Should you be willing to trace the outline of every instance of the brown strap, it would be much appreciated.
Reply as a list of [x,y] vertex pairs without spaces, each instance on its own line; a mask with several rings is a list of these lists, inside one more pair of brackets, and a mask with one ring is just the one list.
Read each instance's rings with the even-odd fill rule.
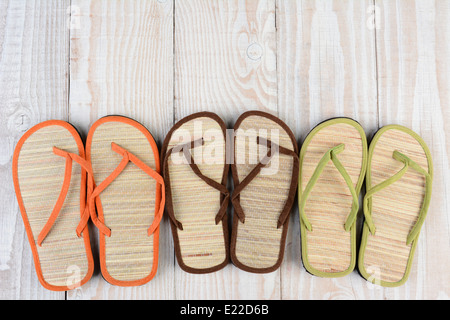
[[197,164],[195,163],[190,150],[198,146],[203,146],[204,142],[203,138],[183,145],[179,145],[169,150],[166,155],[164,161],[164,178],[166,182],[166,210],[172,222],[178,229],[183,230],[182,223],[175,218],[172,200],[171,188],[169,170],[168,159],[173,153],[182,152],[193,172],[207,184],[217,190],[221,193],[221,206],[215,218],[215,223],[218,224],[224,219],[229,203],[230,195],[227,187],[204,175],[200,170]]
[[299,159],[297,154],[293,151],[276,144],[271,141],[261,137],[257,137],[257,144],[267,145],[268,151],[266,155],[245,178],[242,182],[235,186],[231,200],[237,216],[242,223],[245,223],[245,214],[240,202],[240,194],[248,185],[252,181],[257,177],[263,168],[267,166],[271,159],[278,153],[290,156],[292,156],[294,160],[293,174],[291,182],[289,195],[287,200],[278,220],[277,227],[279,229],[284,225],[290,212],[290,210],[295,199],[295,195],[299,165]]

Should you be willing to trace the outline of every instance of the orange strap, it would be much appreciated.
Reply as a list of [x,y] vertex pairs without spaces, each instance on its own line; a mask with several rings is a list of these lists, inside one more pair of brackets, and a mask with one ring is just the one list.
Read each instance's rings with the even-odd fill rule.
[[112,150],[123,156],[123,160],[110,176],[97,187],[94,184],[94,177],[92,167],[90,163],[78,155],[64,151],[54,146],[53,151],[55,155],[60,156],[66,159],[65,174],[62,189],[52,212],[46,224],[40,233],[37,242],[40,247],[52,228],[60,212],[68,193],[70,186],[72,174],[72,165],[74,160],[88,173],[87,194],[88,202],[84,210],[81,214],[81,218],[76,230],[78,237],[85,231],[90,217],[99,231],[109,237],[111,236],[111,231],[98,217],[96,212],[95,203],[96,198],[110,185],[125,168],[129,162],[133,162],[137,166],[145,172],[157,182],[157,186],[161,187],[162,191],[162,197],[159,210],[155,217],[154,221],[148,230],[148,235],[151,236],[158,228],[163,215],[165,203],[165,188],[163,178],[154,170],[149,167],[132,154],[114,143],[112,143]]
[[[52,212],[46,224],[40,233],[38,237],[38,246],[42,247],[42,244],[45,239],[53,226],[60,212],[66,198],[70,185],[72,173],[72,165],[73,161],[79,164],[83,169],[87,171],[90,176],[92,175],[92,169],[90,164],[83,158],[76,154],[70,153],[54,147],[53,149],[53,153],[58,156],[65,158],[66,160],[65,172],[63,184],[60,194]],[[85,230],[89,217],[89,211],[86,205],[84,212],[81,215],[81,220],[79,225],[77,228],[77,235],[81,237],[81,233]]]
[[89,199],[89,206],[91,214],[91,218],[95,225],[97,223],[100,232],[109,237],[111,236],[111,230],[103,224],[103,222],[98,219],[95,208],[95,201],[104,190],[117,178],[130,162],[134,164],[147,174],[157,182],[157,187],[160,187],[162,191],[162,197],[159,209],[152,224],[148,230],[148,235],[151,236],[159,227],[163,215],[165,203],[165,188],[164,181],[161,175],[141,161],[140,159],[128,151],[113,142],[111,145],[113,151],[114,151],[123,157],[122,161],[109,177],[108,177],[99,185],[94,189]]

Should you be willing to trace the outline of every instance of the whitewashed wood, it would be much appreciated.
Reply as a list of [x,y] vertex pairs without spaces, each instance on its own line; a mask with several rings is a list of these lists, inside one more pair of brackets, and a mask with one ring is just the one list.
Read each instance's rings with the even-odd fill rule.
[[372,0],[356,1],[303,0],[299,1],[277,0],[278,86],[279,109],[280,115],[295,131],[296,135],[303,140],[309,131],[320,122],[333,117],[350,117],[360,122],[369,132],[378,125],[376,121],[377,115],[376,96],[377,92],[375,48],[375,32],[367,27],[371,14],[366,13],[373,5]]
[[[227,124],[229,128],[233,128],[235,122],[241,113],[250,110],[263,110],[277,114],[276,40],[275,19],[275,0],[232,1],[224,0],[191,0],[175,2],[175,118],[178,120],[195,112],[210,111],[217,113]],[[193,275],[185,273],[176,264],[175,283],[175,294],[177,299],[280,299],[280,289],[279,285],[280,271],[265,275],[255,275],[240,270],[230,264],[227,268],[213,274],[203,275]]]
[[162,143],[165,133],[172,127],[173,117],[173,12],[172,1],[144,0],[133,1],[117,0],[73,0],[72,5],[70,53],[70,121],[85,133],[93,122],[104,116],[113,114],[128,116],[146,125],[158,141]]
[[[335,117],[348,117],[359,121],[368,133],[376,131],[378,125],[377,114],[377,98],[375,33],[373,29],[367,27],[367,8],[373,5],[372,1],[287,1],[279,0],[277,13],[278,39],[278,91],[280,116],[292,127],[297,137],[305,138],[311,129],[324,120]],[[300,229],[297,206],[293,211],[287,243],[286,260],[282,267],[282,299],[355,299],[354,284],[358,282],[365,282],[356,272],[346,277],[338,279],[322,279],[308,274],[301,263]]]
[[[173,1],[143,0],[130,1],[126,0],[72,0],[72,7],[70,45],[70,121],[86,136],[91,124],[104,115],[121,115],[135,119],[147,127],[160,146],[165,135],[173,125]],[[164,219],[161,227],[158,272],[154,279],[144,286],[133,288],[124,288],[112,286],[106,283],[101,276],[98,265],[93,279],[80,289],[68,293],[68,299],[170,299],[174,297],[174,259],[172,239],[167,219]],[[98,256],[98,246],[97,241],[94,246],[94,256]]]
[[16,143],[27,130],[37,123],[54,118],[66,119],[68,106],[68,66],[67,62],[68,52],[68,30],[66,26],[66,9],[70,1],[53,0],[31,1],[12,1],[1,0],[0,5],[0,180],[0,235],[0,299],[64,299],[66,294],[47,291],[40,285],[35,271],[32,255],[16,199],[12,179],[12,157]]
[[434,167],[433,195],[427,218],[421,233],[409,281],[401,288],[386,290],[386,297],[398,299],[425,299],[450,298],[450,277],[448,266],[450,262],[449,217],[449,145],[449,102],[448,97],[450,70],[448,66],[450,31],[450,5],[448,1],[426,1],[422,0],[410,1],[406,0],[393,2],[388,0],[376,2],[380,12],[380,28],[377,32],[377,52],[379,88],[379,117],[381,126],[394,123],[409,127],[421,135],[429,147],[432,154]]
[[175,108],[177,120],[192,113],[207,110],[215,112],[232,126],[242,112],[256,109],[277,112],[276,40],[275,17],[275,0],[253,0],[249,1],[235,0],[230,1],[218,0],[190,0],[176,2],[175,10]]

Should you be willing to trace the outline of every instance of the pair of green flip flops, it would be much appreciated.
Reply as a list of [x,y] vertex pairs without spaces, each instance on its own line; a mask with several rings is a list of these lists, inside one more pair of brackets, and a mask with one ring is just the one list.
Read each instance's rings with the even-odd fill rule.
[[360,274],[370,282],[389,287],[402,285],[408,278],[420,231],[428,210],[431,194],[433,169],[430,151],[421,137],[409,129],[398,125],[392,125],[381,128],[374,136],[369,147],[364,130],[358,123],[350,119],[338,118],[322,123],[311,132],[304,143],[300,155],[299,200],[302,246],[302,258],[305,268],[312,274],[323,277],[341,277],[349,274],[355,269],[357,258],[357,215],[360,208],[359,197],[364,181],[366,188],[362,210],[365,218],[359,250],[358,265]]

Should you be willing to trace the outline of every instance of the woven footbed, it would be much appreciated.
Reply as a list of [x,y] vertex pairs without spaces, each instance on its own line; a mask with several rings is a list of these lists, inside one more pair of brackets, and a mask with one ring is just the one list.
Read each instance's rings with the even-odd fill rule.
[[[245,214],[245,223],[241,222],[235,215],[233,219],[233,229],[231,243],[231,256],[235,264],[242,269],[251,272],[261,273],[274,271],[281,263],[283,258],[285,241],[288,223],[279,228],[277,228],[278,220],[290,194],[295,193],[295,189],[291,191],[291,184],[294,174],[294,160],[292,156],[280,154],[271,160],[264,171],[257,176],[242,191],[239,198],[240,204]],[[256,144],[258,136],[265,138],[287,149],[297,152],[297,146],[292,134],[285,124],[281,125],[281,121],[271,116],[255,112],[243,116],[243,120],[235,125],[235,140],[234,153],[233,178],[235,186],[244,180],[249,173],[253,170],[259,161],[267,155],[268,149],[264,144],[260,145]]]
[[[312,274],[324,277],[332,277],[343,276],[349,273],[354,269],[356,262],[356,228],[352,228],[349,233],[345,230],[344,226],[351,211],[352,203],[352,195],[344,179],[331,160],[326,166],[315,185],[306,202],[305,211],[307,217],[312,226],[312,231],[308,231],[301,220],[302,260],[307,270]],[[367,155],[367,142],[364,132],[359,124],[349,119],[335,119],[324,123],[315,128],[306,139],[301,151],[300,162],[299,199],[301,199],[302,195],[318,164],[328,150],[341,144],[345,144],[345,150],[337,156],[351,178],[358,194],[364,178],[365,170],[364,159]]]
[[[124,285],[128,283],[139,282],[154,275],[157,267],[158,232],[149,237],[148,229],[153,222],[155,213],[155,200],[157,189],[157,185],[155,181],[133,163],[129,163],[125,169],[100,195],[97,202],[97,208],[99,219],[103,219],[106,226],[111,229],[111,237],[100,234],[100,261],[103,275],[108,281]],[[111,142],[115,143],[133,154],[151,168],[156,169],[155,156],[159,156],[152,148],[148,138],[143,132],[133,125],[110,119],[104,117],[104,122],[97,126],[94,131],[89,134],[87,146],[87,158],[91,161],[96,185],[98,185],[103,181],[114,171],[123,158],[111,149]]]
[[75,231],[80,221],[80,206],[85,201],[81,194],[81,182],[86,182],[82,177],[82,169],[75,161],[72,166],[72,176],[68,193],[57,219],[40,248],[37,244],[37,237],[47,222],[60,194],[64,179],[65,169],[65,159],[54,154],[53,146],[65,151],[83,156],[82,142],[75,130],[68,131],[67,127],[59,125],[50,125],[42,127],[30,135],[24,142],[20,150],[16,150],[15,167],[17,163],[17,184],[16,189],[22,213],[33,252],[36,269],[40,280],[45,287],[52,290],[63,290],[68,287],[79,285],[82,279],[86,280],[92,272],[90,264],[92,257],[90,249],[88,231],[79,239]]
[[[378,281],[387,286],[393,286],[402,284],[408,276],[417,240],[407,246],[406,241],[408,235],[417,221],[425,195],[425,177],[411,168],[401,179],[390,186],[373,195],[371,203],[371,214],[376,230],[375,235],[371,235],[366,226],[363,232],[359,261],[359,269],[364,276],[372,281]],[[394,151],[398,151],[410,158],[425,170],[432,174],[432,167],[431,158],[428,149],[422,139],[409,130],[392,128],[377,134],[372,143],[369,155],[369,161],[366,184],[368,190],[372,187],[379,184],[393,176],[403,168],[404,164],[392,158]]]
[[[222,220],[217,225],[215,219],[221,204],[221,193],[207,184],[193,172],[191,168],[186,162],[182,153],[173,153],[166,159],[169,171],[164,173],[170,182],[174,217],[183,225],[183,231],[172,224],[175,247],[178,263],[183,270],[193,273],[203,273],[213,271],[221,268],[227,263],[228,259],[226,235],[228,228]],[[188,144],[192,141],[203,139],[205,144],[189,150],[203,175],[221,184],[226,183],[225,173],[228,172],[225,164],[226,148],[226,140],[223,125],[218,121],[222,121],[206,113],[195,115],[180,122],[168,136],[165,142],[164,153],[179,145]]]

